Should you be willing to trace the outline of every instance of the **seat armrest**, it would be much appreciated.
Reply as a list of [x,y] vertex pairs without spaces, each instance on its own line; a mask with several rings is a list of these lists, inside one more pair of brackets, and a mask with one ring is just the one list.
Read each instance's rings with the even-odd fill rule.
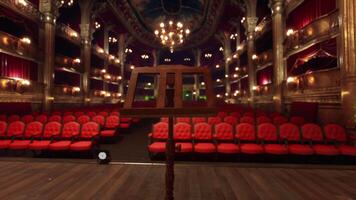
[[148,135],[148,139],[149,137],[151,140],[152,136],[152,133],[149,133]]

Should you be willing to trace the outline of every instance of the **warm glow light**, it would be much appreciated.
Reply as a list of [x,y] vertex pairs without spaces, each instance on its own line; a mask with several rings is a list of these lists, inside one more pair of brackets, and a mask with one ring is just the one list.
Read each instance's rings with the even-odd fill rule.
[[239,67],[235,67],[235,71],[239,71]]
[[76,64],[82,63],[80,62],[82,61],[78,58],[77,58],[72,61]]
[[132,70],[136,67],[133,65],[131,65],[130,68]]
[[201,82],[201,85],[204,86],[205,84],[205,82]]
[[24,0],[17,0],[17,4],[18,3],[24,6],[27,6],[29,4]]
[[219,67],[220,69],[220,65],[217,64],[215,67],[218,69]]
[[118,80],[122,80],[122,76],[118,76]]
[[252,90],[257,90],[258,88],[258,86],[254,86],[253,85]]
[[259,57],[255,54],[253,56],[252,54],[252,59],[255,60]]
[[295,83],[296,81],[296,77],[288,77],[287,79],[287,83]]
[[21,42],[25,43],[26,44],[31,44],[31,39],[27,37],[23,37],[21,40]]
[[216,97],[219,98],[222,96],[219,94],[217,94]]
[[292,29],[288,29],[286,33],[287,36],[290,36],[294,34],[294,30]]

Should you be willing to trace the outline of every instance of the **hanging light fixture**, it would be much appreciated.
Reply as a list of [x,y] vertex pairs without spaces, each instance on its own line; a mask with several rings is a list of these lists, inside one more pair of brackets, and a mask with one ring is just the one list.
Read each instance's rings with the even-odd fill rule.
[[171,19],[168,23],[161,22],[159,25],[159,29],[155,30],[154,33],[156,37],[160,39],[162,45],[166,46],[171,50],[169,51],[173,52],[175,47],[183,43],[186,36],[190,34],[190,29],[186,28],[185,30],[183,23],[179,22],[174,23]]

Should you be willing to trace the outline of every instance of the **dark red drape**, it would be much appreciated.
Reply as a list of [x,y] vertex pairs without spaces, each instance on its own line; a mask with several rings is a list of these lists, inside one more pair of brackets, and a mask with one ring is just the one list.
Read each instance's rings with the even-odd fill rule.
[[266,85],[272,83],[273,79],[273,66],[269,66],[261,70],[257,71],[257,84],[260,85]]
[[0,70],[0,75],[4,77],[16,78],[20,78],[30,80],[37,81],[37,63],[17,57],[2,53],[0,53],[0,66],[1,72]]
[[241,83],[240,81],[241,86],[241,90],[247,90],[249,88],[248,77],[241,79]]
[[307,25],[314,20],[326,14],[331,12],[336,9],[336,0],[306,0],[290,13],[287,19],[287,27],[288,29],[293,28],[291,29],[297,30],[302,28]]

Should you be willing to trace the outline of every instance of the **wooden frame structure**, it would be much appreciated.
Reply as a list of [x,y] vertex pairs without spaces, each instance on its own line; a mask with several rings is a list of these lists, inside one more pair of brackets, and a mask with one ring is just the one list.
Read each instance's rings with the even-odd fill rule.
[[[210,71],[206,68],[196,67],[191,67],[180,65],[162,65],[155,67],[146,67],[136,68],[132,71],[126,100],[123,108],[120,112],[121,115],[135,117],[133,116],[146,117],[160,117],[165,116],[169,118],[168,127],[168,137],[166,145],[166,200],[174,200],[174,155],[180,148],[175,146],[173,138],[173,118],[179,116],[203,116],[216,114],[217,110],[215,106],[215,99]],[[183,75],[203,75],[206,87],[207,105],[206,107],[183,107],[183,101],[182,97],[183,89]],[[140,74],[146,74],[159,75],[158,86],[158,95],[156,105],[156,107],[142,108],[134,108],[133,106],[138,79]],[[174,105],[168,107],[166,106],[167,92],[166,94],[168,76],[174,77],[174,95],[172,100]]]

